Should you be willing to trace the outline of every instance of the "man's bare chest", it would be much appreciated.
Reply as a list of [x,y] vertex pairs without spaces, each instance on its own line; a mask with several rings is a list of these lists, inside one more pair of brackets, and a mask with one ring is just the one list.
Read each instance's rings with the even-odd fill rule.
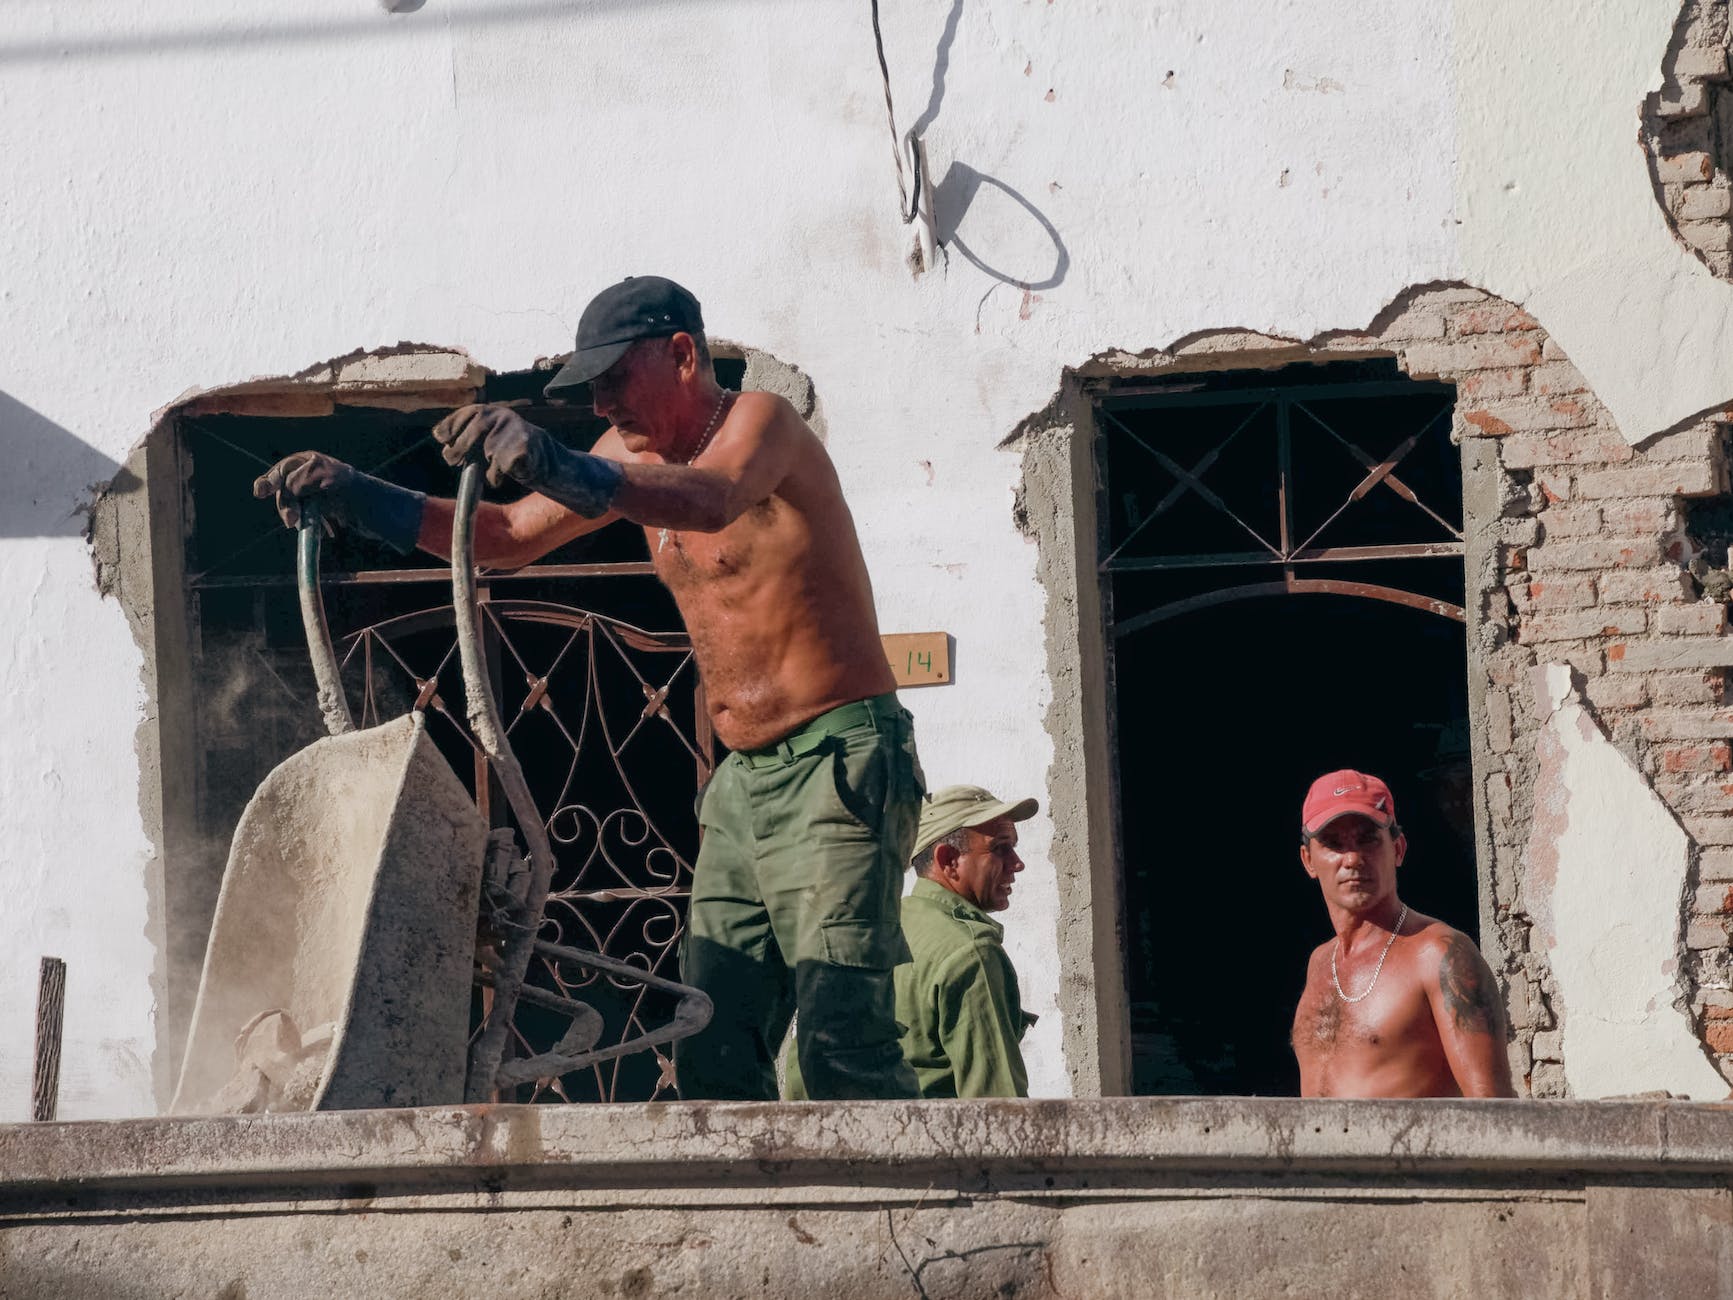
[[778,554],[784,544],[779,538],[782,510],[774,497],[752,507],[722,530],[710,533],[651,528],[645,530],[657,576],[676,594],[717,584],[748,579],[755,573],[786,558]]
[[1403,987],[1394,982],[1390,988],[1378,988],[1366,999],[1350,1003],[1337,994],[1326,972],[1323,980],[1311,979],[1297,1009],[1292,1034],[1293,1049],[1301,1056],[1325,1057],[1366,1052],[1376,1054],[1405,1049],[1431,1030],[1430,1014],[1424,996],[1416,986]]

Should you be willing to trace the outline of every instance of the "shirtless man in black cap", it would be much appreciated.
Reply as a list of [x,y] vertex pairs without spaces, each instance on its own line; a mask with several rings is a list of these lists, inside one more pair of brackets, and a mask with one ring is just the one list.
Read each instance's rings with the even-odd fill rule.
[[[511,478],[533,492],[508,504],[483,503],[476,523],[476,558],[489,567],[514,568],[620,518],[643,526],[657,574],[676,599],[693,644],[716,734],[732,751],[707,790],[682,969],[687,981],[712,994],[717,1014],[707,1029],[677,1047],[676,1076],[683,1097],[775,1098],[774,1055],[798,1002],[804,1074],[812,1097],[914,1097],[915,1081],[898,1048],[891,970],[907,957],[896,906],[922,792],[909,715],[899,705],[879,635],[870,582],[838,477],[822,445],[786,399],[767,393],[725,391],[715,380],[697,299],[673,281],[647,275],[628,279],[600,293],[582,314],[575,353],[546,389],[551,396],[582,391],[611,426],[588,453],[568,448],[506,406],[476,405],[454,411],[433,430],[450,464],[485,455],[490,484]],[[326,516],[399,548],[449,554],[454,504],[389,485],[319,453],[302,452],[277,464],[254,485],[292,527],[302,498],[319,496]]]

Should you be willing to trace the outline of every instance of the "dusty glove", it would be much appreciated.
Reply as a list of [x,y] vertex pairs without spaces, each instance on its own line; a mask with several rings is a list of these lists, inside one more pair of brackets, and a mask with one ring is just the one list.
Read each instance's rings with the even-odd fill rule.
[[584,517],[595,518],[607,513],[624,475],[618,465],[611,460],[566,448],[544,430],[522,419],[516,412],[505,406],[474,405],[462,408],[444,419],[432,430],[447,463],[457,467],[478,454],[488,462],[487,483],[498,488],[507,478],[556,500]]
[[407,554],[416,549],[425,499],[425,495],[364,474],[345,463],[323,453],[308,451],[285,457],[252,484],[256,498],[272,498],[285,526],[296,528],[301,520],[301,501],[315,497],[324,517]]

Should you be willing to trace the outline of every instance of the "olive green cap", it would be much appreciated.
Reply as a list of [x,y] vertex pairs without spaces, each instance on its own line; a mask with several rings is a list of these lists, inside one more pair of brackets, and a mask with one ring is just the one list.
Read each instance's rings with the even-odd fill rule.
[[1000,799],[982,787],[970,785],[951,785],[933,792],[924,799],[911,857],[917,856],[940,840],[960,829],[979,826],[1005,816],[1014,821],[1027,820],[1039,811],[1038,801],[1032,797],[1012,801]]

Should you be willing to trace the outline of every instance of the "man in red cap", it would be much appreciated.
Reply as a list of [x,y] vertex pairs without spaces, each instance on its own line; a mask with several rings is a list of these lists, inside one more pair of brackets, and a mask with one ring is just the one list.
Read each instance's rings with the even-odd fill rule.
[[1302,1095],[1348,1097],[1514,1097],[1506,1045],[1506,1024],[1496,980],[1471,939],[1438,920],[1412,911],[1397,897],[1396,874],[1408,848],[1387,785],[1376,777],[1348,770],[1327,773],[1312,784],[1303,805],[1301,863],[1320,887],[1336,936],[1313,952],[1290,1040],[1300,1066]]
[[[490,484],[510,479],[532,491],[512,502],[483,502],[476,519],[476,560],[489,567],[514,568],[618,519],[641,526],[658,576],[671,591],[691,637],[715,733],[731,750],[707,789],[681,968],[685,980],[712,995],[716,1012],[706,1029],[675,1046],[675,1073],[682,1098],[774,1099],[774,1054],[798,1005],[803,1069],[812,1097],[826,1099],[916,1097],[918,1084],[899,1047],[892,970],[909,959],[897,903],[924,792],[909,713],[900,706],[879,637],[871,584],[838,476],[822,444],[787,400],[769,393],[725,391],[715,379],[698,299],[670,279],[639,275],[605,289],[584,309],[571,358],[547,387],[548,394],[588,401],[611,425],[589,452],[568,447],[506,405],[471,405],[447,415],[433,430],[449,464],[485,457]],[[320,452],[298,452],[255,482],[255,496],[273,498],[286,525],[296,526],[304,499],[317,498],[325,518],[403,550],[449,554],[454,505],[371,477]]]

